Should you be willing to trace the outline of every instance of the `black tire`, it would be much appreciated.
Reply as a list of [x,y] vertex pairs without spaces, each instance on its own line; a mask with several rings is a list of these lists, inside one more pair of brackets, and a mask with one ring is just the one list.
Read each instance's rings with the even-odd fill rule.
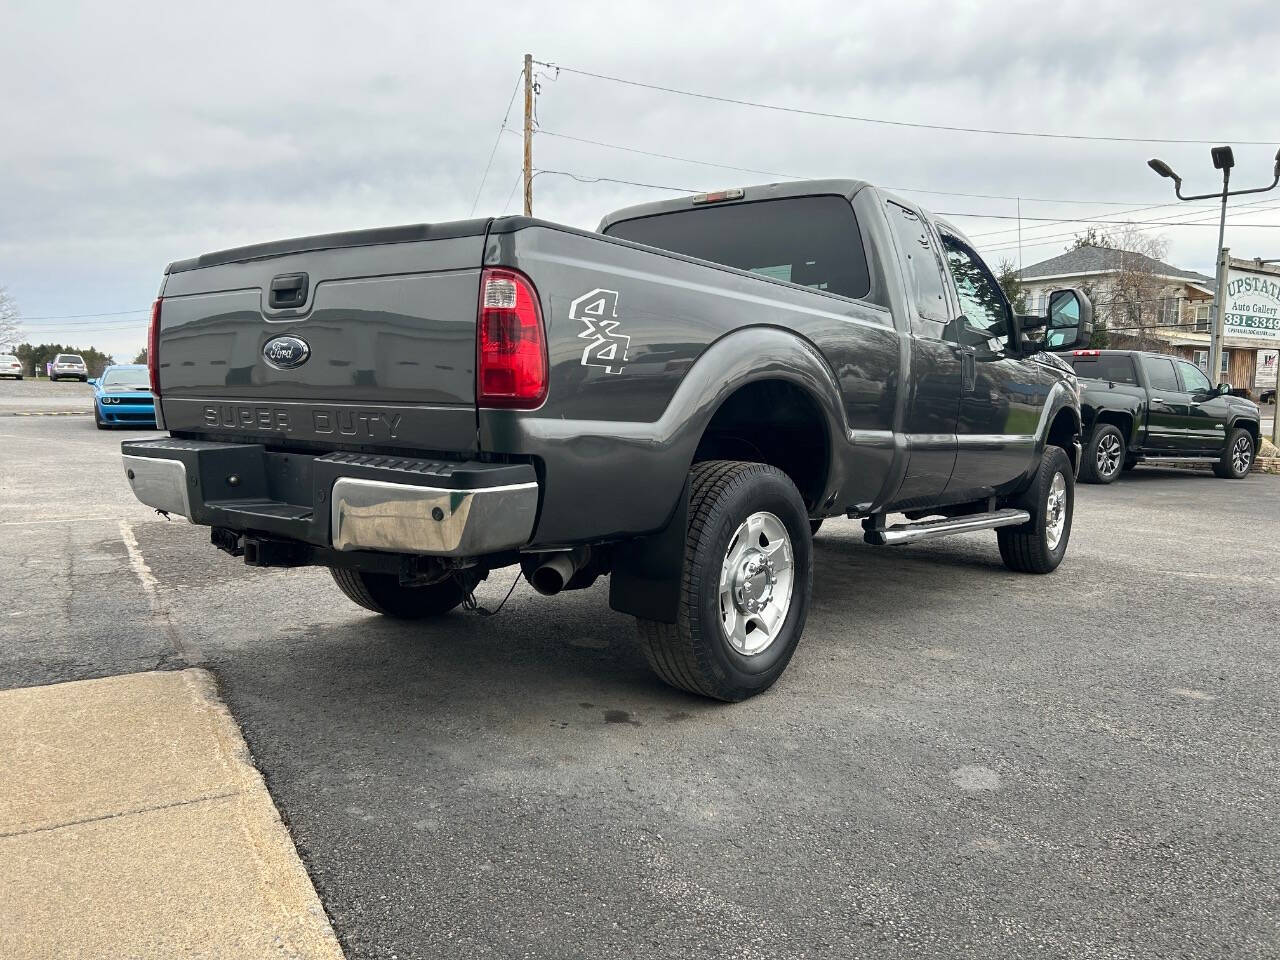
[[1126,443],[1121,432],[1116,426],[1106,423],[1100,423],[1095,425],[1084,447],[1080,472],[1080,481],[1097,484],[1111,484],[1120,476],[1127,457]]
[[[1055,570],[1065,555],[1070,536],[1074,509],[1074,474],[1070,460],[1062,447],[1050,446],[1045,449],[1031,487],[1009,505],[1027,510],[1031,516],[1030,522],[1014,527],[999,528],[996,532],[1001,557],[1007,567],[1017,572],[1044,574]],[[1057,543],[1051,547],[1047,514],[1049,495],[1057,476],[1062,476],[1063,485],[1065,521]]]
[[94,417],[95,426],[99,430],[108,430],[110,426],[100,419],[99,415],[95,410]]
[[1220,479],[1241,479],[1247,476],[1251,469],[1256,453],[1253,436],[1247,429],[1237,427],[1230,431],[1220,460],[1213,465],[1213,471]]
[[350,600],[373,612],[398,619],[421,619],[442,616],[461,604],[469,592],[457,578],[453,577],[437,583],[424,586],[407,587],[400,584],[397,576],[331,567],[330,571],[337,585]]
[[[733,461],[711,461],[695,464],[691,472],[689,513],[678,618],[675,625],[637,618],[641,645],[655,674],[672,686],[718,700],[737,702],[767,690],[781,675],[791,659],[807,619],[812,587],[812,544],[806,507],[795,485],[781,470],[765,464]],[[791,543],[793,583],[789,607],[774,639],[763,649],[747,656],[730,645],[721,618],[719,587],[721,569],[738,528],[756,512],[768,512],[782,524]]]
[[822,519],[812,519],[809,521],[811,536],[816,536],[823,524],[824,520]]

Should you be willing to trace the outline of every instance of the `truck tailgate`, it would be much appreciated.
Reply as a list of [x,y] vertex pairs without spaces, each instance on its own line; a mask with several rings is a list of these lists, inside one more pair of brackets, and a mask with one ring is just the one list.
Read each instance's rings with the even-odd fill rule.
[[297,239],[222,252],[170,265],[162,292],[158,360],[161,400],[166,427],[177,434],[261,442],[284,447],[360,448],[368,446],[465,453],[476,448],[475,369],[478,289],[487,221],[391,228]]

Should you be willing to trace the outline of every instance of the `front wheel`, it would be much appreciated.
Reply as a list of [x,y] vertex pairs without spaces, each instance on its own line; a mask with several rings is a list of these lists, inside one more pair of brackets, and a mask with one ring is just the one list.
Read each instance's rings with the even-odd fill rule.
[[399,619],[421,619],[445,615],[462,603],[470,590],[455,576],[426,586],[404,586],[396,575],[371,573],[331,566],[330,571],[340,590],[353,602],[376,613]]
[[1085,446],[1080,474],[1080,479],[1087,483],[1108,484],[1114,482],[1120,474],[1127,458],[1125,441],[1119,429],[1112,424],[1103,423],[1096,425]]
[[740,701],[766,690],[779,678],[792,657],[807,618],[812,582],[812,541],[806,507],[791,478],[776,468],[759,462],[711,461],[696,464],[691,471],[688,526],[676,624],[637,619],[641,644],[654,672],[673,687],[724,701]]
[[1045,574],[1057,568],[1065,554],[1070,535],[1074,506],[1074,477],[1071,462],[1061,447],[1051,446],[1045,449],[1031,487],[1011,505],[1027,510],[1031,517],[1030,522],[1014,527],[1004,527],[996,531],[1001,556],[1007,568],[1019,572]]
[[1252,435],[1244,428],[1236,428],[1231,431],[1220,460],[1213,465],[1213,471],[1218,477],[1226,479],[1242,479],[1250,472],[1255,454],[1255,449]]

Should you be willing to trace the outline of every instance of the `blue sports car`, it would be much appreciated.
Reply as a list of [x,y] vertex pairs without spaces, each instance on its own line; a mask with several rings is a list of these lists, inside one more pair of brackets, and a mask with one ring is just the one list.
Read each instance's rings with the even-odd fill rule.
[[144,365],[113,365],[107,367],[100,378],[88,380],[94,391],[94,417],[98,429],[106,429],[116,425],[155,426],[154,398],[150,391],[148,368]]

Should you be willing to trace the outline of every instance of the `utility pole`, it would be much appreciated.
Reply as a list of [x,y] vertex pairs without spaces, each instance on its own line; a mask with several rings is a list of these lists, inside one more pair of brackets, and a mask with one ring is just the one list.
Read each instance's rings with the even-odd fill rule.
[[[1225,320],[1223,308],[1225,288],[1227,282],[1228,266],[1228,251],[1224,248],[1225,234],[1225,223],[1229,193],[1228,189],[1233,160],[1230,149],[1226,148],[1226,159],[1223,168],[1223,186],[1221,200],[1220,225],[1217,248],[1218,254],[1215,288],[1211,309],[1213,324],[1210,347],[1211,382],[1215,385],[1224,379],[1222,369],[1223,349],[1225,333]],[[1214,154],[1215,167],[1219,162],[1219,155]]]
[[523,167],[523,212],[526,217],[532,216],[532,151],[533,129],[533,62],[531,54],[525,53],[524,58],[523,76],[524,80]]
[[[1212,327],[1210,350],[1211,382],[1216,385],[1225,379],[1222,367],[1225,333],[1225,312],[1223,308],[1228,274],[1229,258],[1229,250],[1223,246],[1223,230],[1220,226],[1218,259],[1215,276],[1215,289],[1211,307]],[[1224,193],[1223,203],[1225,223],[1226,198]]]
[[1217,257],[1216,285],[1212,304],[1212,328],[1210,350],[1211,383],[1220,383],[1225,321],[1223,308],[1228,265],[1227,252],[1224,248],[1225,222],[1229,197],[1270,191],[1280,184],[1280,149],[1276,153],[1272,184],[1257,188],[1231,191],[1229,187],[1230,172],[1234,165],[1233,151],[1228,145],[1211,148],[1211,156],[1214,167],[1223,172],[1223,184],[1220,192],[1189,196],[1182,195],[1182,180],[1167,163],[1155,158],[1148,161],[1148,166],[1159,175],[1174,180],[1175,193],[1179,200],[1190,201],[1221,197],[1221,205]]

